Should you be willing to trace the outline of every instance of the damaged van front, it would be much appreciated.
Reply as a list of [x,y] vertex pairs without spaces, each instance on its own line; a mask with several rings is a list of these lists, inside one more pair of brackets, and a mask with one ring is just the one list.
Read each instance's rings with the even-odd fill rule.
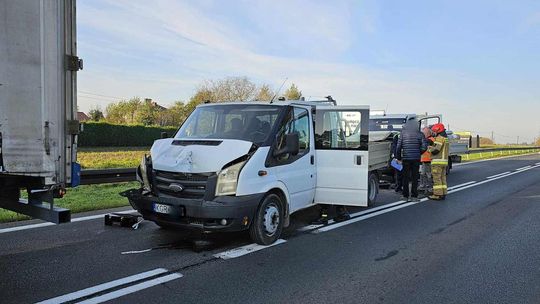
[[[235,103],[231,104],[209,104],[201,105],[194,110],[173,138],[156,140],[151,149],[150,155],[144,157],[137,171],[137,178],[141,185],[140,189],[134,189],[125,193],[134,209],[140,212],[144,218],[166,228],[178,227],[198,230],[203,232],[224,231],[240,231],[249,228],[259,205],[268,190],[268,180],[261,180],[260,175],[278,128],[277,123],[286,111],[286,107],[266,104],[249,103]],[[267,177],[274,174],[270,168],[263,171]],[[267,218],[269,222],[276,221],[276,216],[284,216],[277,214],[272,218]]]

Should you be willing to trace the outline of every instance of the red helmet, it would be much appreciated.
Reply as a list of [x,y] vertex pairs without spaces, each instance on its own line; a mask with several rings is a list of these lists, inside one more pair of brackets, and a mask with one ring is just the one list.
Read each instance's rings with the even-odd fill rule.
[[443,132],[444,130],[445,132],[445,127],[442,123],[438,123],[434,125],[433,125],[431,129],[434,132],[438,134]]

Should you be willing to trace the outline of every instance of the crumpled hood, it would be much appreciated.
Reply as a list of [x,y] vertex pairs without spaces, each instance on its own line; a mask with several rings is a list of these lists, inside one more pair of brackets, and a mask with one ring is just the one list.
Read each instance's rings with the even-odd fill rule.
[[[247,141],[226,139],[224,140],[209,140],[211,141],[200,140],[200,144],[196,144],[198,140],[187,140],[168,138],[155,141],[151,149],[152,165],[155,170],[174,172],[205,173],[210,172],[218,172],[222,169],[224,165],[248,153],[253,144]],[[189,145],[184,145],[180,142],[189,142]],[[216,145],[217,141],[222,143]]]

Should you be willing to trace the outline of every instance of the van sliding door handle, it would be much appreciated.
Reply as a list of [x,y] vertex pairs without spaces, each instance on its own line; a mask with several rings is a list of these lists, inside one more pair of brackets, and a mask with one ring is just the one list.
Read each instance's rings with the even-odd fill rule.
[[314,165],[315,164],[315,160],[314,155],[311,155],[310,160],[311,164]]
[[357,165],[361,165],[362,163],[362,156],[360,155],[355,155],[355,164]]

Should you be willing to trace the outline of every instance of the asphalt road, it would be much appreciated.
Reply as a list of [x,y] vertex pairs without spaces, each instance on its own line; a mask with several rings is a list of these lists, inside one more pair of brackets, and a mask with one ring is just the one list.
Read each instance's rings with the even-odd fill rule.
[[108,300],[120,303],[435,303],[538,303],[540,298],[540,210],[540,154],[467,164],[455,167],[449,178],[449,185],[455,187],[445,202],[424,201],[417,204],[397,202],[400,198],[391,191],[382,191],[375,209],[354,209],[355,217],[348,222],[322,227],[304,228],[317,214],[317,210],[308,210],[296,216],[280,244],[270,247],[238,248],[250,243],[246,234],[221,235],[210,238],[211,244],[205,248],[193,247],[193,236],[160,229],[152,223],[144,222],[138,230],[104,226],[101,218],[54,226],[40,227],[18,231],[6,231],[11,225],[0,225],[0,303],[30,303],[48,300],[73,303],[85,301],[96,303]]

